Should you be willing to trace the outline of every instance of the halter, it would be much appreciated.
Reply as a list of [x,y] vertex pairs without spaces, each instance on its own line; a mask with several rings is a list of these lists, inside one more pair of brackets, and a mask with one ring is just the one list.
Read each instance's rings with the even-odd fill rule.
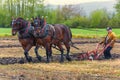
[[12,29],[14,30],[18,30],[18,28],[13,26],[16,24],[16,20],[12,20]]
[[13,25],[16,20],[12,20],[12,27]]
[[39,28],[40,27],[40,23],[38,19],[35,19],[34,22],[34,26],[35,28]]

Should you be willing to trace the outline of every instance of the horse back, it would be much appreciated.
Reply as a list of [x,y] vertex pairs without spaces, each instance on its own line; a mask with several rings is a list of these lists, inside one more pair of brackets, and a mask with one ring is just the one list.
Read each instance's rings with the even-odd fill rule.
[[57,34],[62,37],[62,39],[65,41],[69,41],[67,42],[71,41],[72,37],[72,34],[70,28],[62,24],[54,24],[56,34]]

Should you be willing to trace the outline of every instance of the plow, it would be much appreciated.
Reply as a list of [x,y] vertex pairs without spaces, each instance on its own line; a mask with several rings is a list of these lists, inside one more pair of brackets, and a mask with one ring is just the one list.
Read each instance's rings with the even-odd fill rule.
[[100,56],[101,58],[105,50],[108,46],[101,45],[97,44],[95,49],[90,51],[84,52],[78,55],[78,59],[81,60],[99,60],[100,58]]

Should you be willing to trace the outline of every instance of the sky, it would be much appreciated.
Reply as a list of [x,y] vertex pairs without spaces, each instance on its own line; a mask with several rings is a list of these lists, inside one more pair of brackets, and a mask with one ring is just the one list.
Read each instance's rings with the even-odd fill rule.
[[75,4],[83,3],[92,2],[98,2],[111,1],[116,1],[114,0],[45,0],[45,4],[49,4],[58,5],[62,5]]

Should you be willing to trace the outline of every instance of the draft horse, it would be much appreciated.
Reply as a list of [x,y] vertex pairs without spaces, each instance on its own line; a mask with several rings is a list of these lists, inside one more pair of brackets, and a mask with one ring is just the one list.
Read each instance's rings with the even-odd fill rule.
[[46,24],[46,22],[45,22],[39,18],[34,18],[33,22],[34,28],[34,36],[38,37],[37,38],[37,43],[40,44],[41,40],[41,38],[43,42],[46,50],[47,60],[47,62],[51,61],[49,60],[52,55],[52,45],[54,45],[58,47],[61,53],[61,55],[60,62],[64,62],[64,56],[63,52],[64,54],[64,48],[63,50],[62,44],[64,44],[67,50],[66,60],[67,59],[69,61],[71,61],[71,59],[69,55],[70,49],[70,43],[72,38],[72,34],[70,29],[66,26],[61,24],[53,24],[55,25]]
[[20,44],[21,42],[22,47],[24,50],[24,54],[28,62],[31,62],[32,61],[32,57],[28,55],[30,54],[28,53],[30,49],[34,46],[36,46],[34,50],[39,61],[41,61],[41,57],[38,53],[38,48],[40,47],[36,45],[36,39],[33,34],[34,30],[34,28],[35,27],[31,26],[30,22],[27,21],[22,18],[16,18],[18,19],[13,19],[12,22],[12,34],[13,36],[17,34],[18,32],[18,37]]

